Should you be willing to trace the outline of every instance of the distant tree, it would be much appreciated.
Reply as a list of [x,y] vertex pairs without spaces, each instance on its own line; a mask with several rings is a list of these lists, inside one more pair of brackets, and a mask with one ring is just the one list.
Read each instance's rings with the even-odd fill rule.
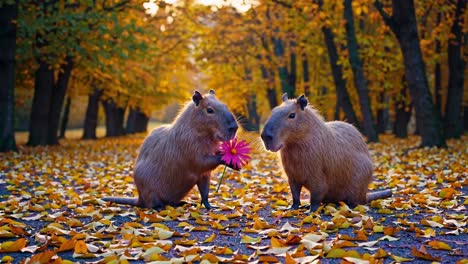
[[449,39],[448,48],[449,83],[444,122],[445,130],[445,134],[447,138],[459,138],[463,133],[463,119],[462,117],[463,107],[464,75],[466,63],[463,59],[462,48],[463,42],[463,28],[462,28],[466,14],[467,0],[457,0],[455,13]]
[[349,59],[354,76],[353,80],[356,88],[359,99],[363,120],[363,125],[364,131],[369,141],[374,142],[378,142],[378,136],[374,124],[374,120],[371,108],[371,102],[369,96],[369,92],[364,74],[362,61],[359,56],[359,50],[355,31],[353,10],[352,7],[352,0],[344,0],[344,18],[346,21],[345,27],[346,31],[347,48],[349,56]]
[[18,11],[18,1],[13,1],[13,4],[0,3],[0,85],[0,152],[12,151],[16,150],[16,144],[14,132],[14,117],[15,95],[15,63],[16,41],[16,22]]
[[416,121],[420,131],[422,141],[421,146],[436,146],[441,147],[446,145],[445,142],[440,114],[436,109],[432,101],[432,97],[430,92],[420,45],[416,20],[414,4],[413,0],[392,0],[392,16],[385,11],[382,3],[378,0],[373,3],[382,16],[385,22],[394,33],[400,45],[403,56],[405,68],[405,74],[411,96],[414,104],[416,115]]

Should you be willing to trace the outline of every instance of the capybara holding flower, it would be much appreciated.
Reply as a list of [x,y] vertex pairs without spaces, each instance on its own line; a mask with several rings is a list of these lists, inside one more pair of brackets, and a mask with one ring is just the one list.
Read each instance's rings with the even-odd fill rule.
[[225,104],[217,99],[213,90],[210,90],[209,94],[203,95],[197,91],[193,94],[192,101],[186,104],[172,124],[158,127],[147,136],[142,145],[134,167],[133,176],[138,193],[138,198],[110,197],[103,198],[103,200],[142,207],[159,209],[166,205],[177,206],[193,187],[197,184],[201,197],[201,201],[207,209],[213,208],[208,201],[209,188],[211,173],[217,166],[224,163],[219,152],[219,143],[234,138],[238,128],[236,120]]
[[262,131],[261,137],[267,150],[275,152],[280,151],[281,161],[289,183],[293,199],[292,210],[300,207],[300,193],[303,186],[310,191],[310,197],[311,211],[315,211],[319,206],[321,202],[335,202],[343,201],[350,205],[363,204],[372,200],[391,196],[391,190],[386,190],[367,194],[368,186],[372,179],[373,165],[367,146],[360,132],[352,125],[342,121],[325,122],[315,109],[309,106],[307,100],[303,95],[296,100],[290,99],[284,93],[282,105],[274,108]]

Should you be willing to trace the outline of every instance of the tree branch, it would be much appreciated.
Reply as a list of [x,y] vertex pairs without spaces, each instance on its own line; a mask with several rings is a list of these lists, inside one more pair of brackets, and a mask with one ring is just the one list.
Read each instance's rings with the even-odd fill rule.
[[375,8],[376,8],[381,15],[386,25],[390,27],[390,28],[395,34],[397,27],[396,23],[394,19],[394,18],[384,11],[386,10],[383,9],[383,5],[379,0],[375,0],[374,3]]

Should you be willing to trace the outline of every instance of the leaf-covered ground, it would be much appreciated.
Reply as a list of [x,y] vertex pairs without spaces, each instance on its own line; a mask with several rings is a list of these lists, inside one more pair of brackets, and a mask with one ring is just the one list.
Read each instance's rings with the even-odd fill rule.
[[[389,199],[375,201],[368,205],[349,208],[343,204],[325,206],[320,214],[309,214],[307,209],[288,211],[291,201],[287,179],[282,175],[275,155],[265,152],[259,143],[250,164],[239,172],[229,170],[218,194],[215,190],[222,167],[218,169],[213,179],[209,202],[221,208],[211,211],[200,207],[198,191],[194,189],[186,199],[191,205],[159,211],[107,204],[98,199],[103,196],[137,196],[131,175],[132,169],[143,135],[129,137],[91,141],[66,140],[56,147],[32,148],[22,147],[19,153],[0,154],[0,255],[3,262],[59,263],[68,262],[112,263],[153,261],[180,262],[271,262],[304,263],[319,262],[384,263],[410,261],[415,262],[439,261],[446,263],[468,263],[467,191],[468,177],[467,161],[468,137],[448,142],[449,147],[445,149],[416,149],[418,138],[398,140],[390,136],[382,136],[381,143],[369,145],[375,164],[375,176],[371,189],[392,188],[394,196]],[[308,204],[308,192],[302,191],[302,204]]]

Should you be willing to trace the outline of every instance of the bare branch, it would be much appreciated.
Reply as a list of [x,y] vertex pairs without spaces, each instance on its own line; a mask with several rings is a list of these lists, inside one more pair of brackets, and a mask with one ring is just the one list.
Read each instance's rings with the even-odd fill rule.
[[390,28],[395,34],[397,27],[396,23],[394,20],[393,16],[391,16],[387,13],[385,11],[383,8],[383,4],[378,0],[375,0],[374,3],[375,8],[376,8],[381,15],[386,25],[390,27]]

